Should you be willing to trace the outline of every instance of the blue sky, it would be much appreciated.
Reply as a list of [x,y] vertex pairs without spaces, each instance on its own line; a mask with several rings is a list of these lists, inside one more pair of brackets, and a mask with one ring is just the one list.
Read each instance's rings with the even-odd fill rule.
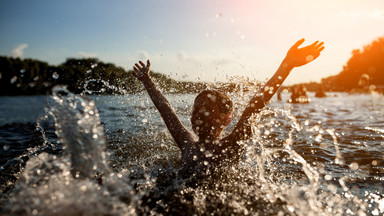
[[220,81],[230,80],[234,76],[242,76],[264,81],[274,73],[291,45],[300,38],[306,38],[306,45],[318,39],[324,41],[326,48],[318,59],[310,64],[295,70],[287,80],[287,84],[312,81],[318,81],[322,78],[339,73],[349,58],[353,49],[360,49],[379,37],[384,36],[384,0],[325,0],[321,1],[299,0],[211,0],[151,0],[109,0],[69,0],[63,1],[41,0],[0,0],[0,55],[38,59],[53,64],[60,64],[70,57],[96,57],[105,62],[110,62],[130,70],[134,63],[140,60],[151,59],[153,71],[164,73],[175,79],[185,80]]

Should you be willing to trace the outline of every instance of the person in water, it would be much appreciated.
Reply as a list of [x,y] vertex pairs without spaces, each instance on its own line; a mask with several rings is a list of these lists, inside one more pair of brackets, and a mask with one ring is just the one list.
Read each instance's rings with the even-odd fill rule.
[[188,130],[181,122],[172,108],[169,102],[157,87],[149,75],[150,67],[150,60],[145,64],[141,61],[135,64],[133,74],[136,78],[142,82],[154,104],[157,108],[169,131],[181,151],[182,167],[182,172],[190,174],[198,172],[206,173],[224,165],[229,163],[238,161],[245,149],[244,141],[248,140],[252,134],[251,126],[248,122],[249,118],[254,114],[259,113],[266,105],[277,91],[289,74],[293,68],[302,66],[316,59],[324,48],[324,43],[317,41],[307,46],[300,48],[298,47],[304,42],[303,38],[294,44],[290,49],[278,69],[261,90],[250,101],[233,130],[229,135],[222,137],[221,135],[225,127],[231,122],[233,106],[231,99],[221,92],[214,90],[205,90],[198,94],[194,101],[191,119],[192,127],[195,135]]
[[294,103],[309,103],[309,99],[306,93],[306,92],[305,88],[301,85],[298,86],[294,87],[293,86],[292,91],[291,97],[289,101],[289,102]]

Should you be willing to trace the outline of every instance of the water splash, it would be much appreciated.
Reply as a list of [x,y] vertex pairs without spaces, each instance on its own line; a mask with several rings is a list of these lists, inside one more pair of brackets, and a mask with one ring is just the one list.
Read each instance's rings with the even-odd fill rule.
[[[27,163],[25,169],[14,190],[14,195],[5,209],[5,214],[48,215],[56,214],[61,215],[102,215],[109,214],[116,215],[131,214],[135,212],[132,187],[124,181],[125,173],[113,173],[108,165],[105,154],[106,142],[103,129],[100,123],[98,111],[94,105],[93,101],[88,98],[75,95],[71,93],[63,86],[56,86],[53,90],[53,97],[54,102],[43,119],[50,115],[54,118],[58,142],[62,144],[64,152],[62,158],[44,153],[40,154],[35,158],[31,158]],[[41,130],[46,143],[51,143],[45,135],[43,127],[38,123],[39,130]]]
[[335,162],[336,164],[340,164],[342,165],[344,163],[339,148],[336,135],[334,131],[335,130],[329,129],[325,130],[332,136],[334,146],[336,151],[336,155]]
[[57,104],[56,106],[52,106],[51,111],[55,118],[56,133],[59,138],[59,142],[63,143],[64,150],[70,155],[74,173],[74,175],[80,177],[80,178],[89,177],[94,170],[101,169],[108,174],[110,173],[105,158],[105,149],[106,141],[105,141],[103,128],[100,124],[99,115],[93,101],[85,97],[76,96],[71,93],[64,86],[58,86],[53,89],[53,99]]
[[[110,84],[109,82],[101,79],[87,79],[83,84],[83,92],[80,94],[87,94],[91,95],[96,94],[102,94],[106,93],[107,89],[113,92],[120,93],[118,94],[126,95],[127,93],[128,92],[124,89],[122,89]],[[93,85],[100,85],[100,83],[102,87],[101,87],[97,90],[96,91],[94,87],[90,87]]]
[[[128,113],[136,119],[141,116],[147,121],[139,120],[136,128],[118,133],[114,140],[107,136],[94,101],[86,97],[72,94],[64,86],[58,86],[53,90],[52,102],[45,118],[54,117],[57,137],[65,152],[60,157],[43,153],[29,160],[8,204],[5,209],[5,215],[18,214],[36,215],[69,214],[98,215],[144,215],[159,214],[167,215],[192,214],[203,215],[209,214],[224,215],[236,214],[246,215],[374,215],[383,213],[383,198],[379,189],[375,192],[369,191],[365,196],[370,202],[355,195],[360,188],[351,188],[348,176],[336,177],[326,171],[328,161],[317,161],[308,148],[313,147],[317,144],[332,155],[331,162],[342,161],[337,134],[334,130],[322,127],[320,123],[313,125],[307,119],[303,121],[289,110],[278,108],[265,110],[251,120],[253,135],[250,142],[245,143],[247,150],[239,164],[235,164],[218,171],[209,178],[196,181],[180,178],[177,172],[180,167],[180,154],[163,125],[155,121],[156,110],[150,107],[148,99],[144,94],[142,99],[127,99],[123,113]],[[238,107],[246,106],[245,102],[258,88],[249,89],[240,86],[241,91],[230,93]],[[189,105],[181,103],[177,111],[188,115]],[[241,108],[235,113],[237,119],[241,112]],[[49,146],[49,137],[43,136]],[[127,122],[129,117],[122,120]]]

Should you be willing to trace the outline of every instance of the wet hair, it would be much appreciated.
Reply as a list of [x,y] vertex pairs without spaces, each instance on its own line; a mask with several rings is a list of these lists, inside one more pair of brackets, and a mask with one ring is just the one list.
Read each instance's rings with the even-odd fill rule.
[[[193,129],[197,135],[201,135],[202,133],[206,133],[212,129],[210,128],[214,125],[218,126],[222,126],[224,121],[224,117],[228,117],[230,113],[232,113],[233,108],[233,104],[231,100],[228,96],[221,92],[216,90],[205,90],[198,94],[195,99],[192,112],[192,116],[191,120]],[[215,115],[221,117],[221,125],[217,125],[214,121],[211,116],[212,112],[218,115]]]

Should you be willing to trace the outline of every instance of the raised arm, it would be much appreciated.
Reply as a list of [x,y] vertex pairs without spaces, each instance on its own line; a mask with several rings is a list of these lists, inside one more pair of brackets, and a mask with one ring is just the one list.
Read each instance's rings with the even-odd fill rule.
[[324,48],[324,43],[317,41],[305,47],[298,48],[304,41],[304,39],[301,39],[294,44],[289,50],[285,58],[276,72],[269,80],[262,89],[263,93],[263,99],[266,104],[277,91],[289,74],[291,70],[295,67],[299,67],[304,65],[314,60],[319,57],[320,53]]
[[146,65],[141,61],[135,64],[133,73],[136,78],[142,82],[148,93],[151,99],[160,113],[162,118],[175,141],[181,150],[185,144],[193,142],[193,137],[191,133],[185,128],[171,107],[170,103],[156,86],[152,80],[149,74],[150,68],[150,61],[148,60]]
[[323,42],[319,43],[319,40],[310,45],[301,48],[297,48],[304,42],[304,39],[301,39],[294,44],[288,51],[286,56],[282,62],[278,69],[275,73],[268,81],[258,94],[251,99],[248,106],[244,111],[239,121],[235,127],[234,130],[230,136],[232,139],[239,140],[243,140],[248,138],[251,134],[251,128],[248,123],[248,119],[250,118],[252,114],[260,112],[270,100],[285,80],[293,68],[296,67],[302,66],[314,60],[319,56],[321,51],[324,49]]

